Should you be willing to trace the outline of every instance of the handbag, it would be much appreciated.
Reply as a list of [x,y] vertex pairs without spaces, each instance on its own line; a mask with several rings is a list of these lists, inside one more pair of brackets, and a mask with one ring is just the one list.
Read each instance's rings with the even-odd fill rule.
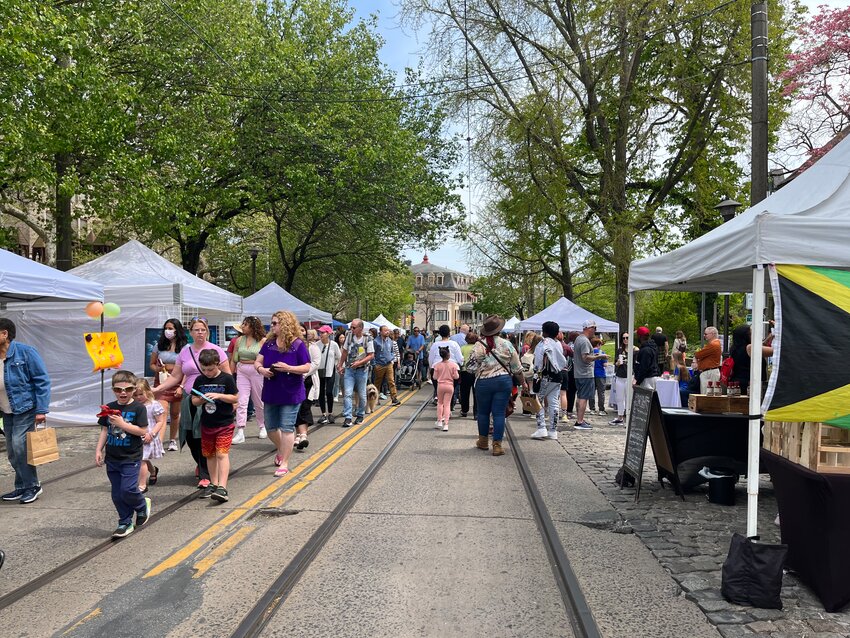
[[537,397],[533,394],[522,392],[521,397],[523,411],[531,412],[532,414],[536,414],[540,411],[542,407]]
[[780,595],[783,575],[783,569],[789,546],[782,544],[764,544],[755,542],[759,537],[745,537],[735,532],[732,538],[727,558],[722,567],[721,595],[730,603],[769,609],[783,609]]
[[26,433],[27,453],[27,464],[35,466],[42,465],[59,459],[59,451],[56,430],[53,428],[47,427],[33,430]]

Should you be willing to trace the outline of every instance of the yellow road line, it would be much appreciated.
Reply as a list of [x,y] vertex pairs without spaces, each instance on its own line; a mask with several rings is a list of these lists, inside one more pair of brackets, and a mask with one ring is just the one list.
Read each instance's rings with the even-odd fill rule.
[[64,636],[70,634],[85,623],[94,618],[102,614],[102,609],[99,607],[92,611],[68,629],[62,634]]
[[227,554],[256,528],[255,526],[243,526],[203,559],[197,562],[193,567],[196,570],[192,577],[195,579],[199,578],[215,565],[221,559],[227,555]]
[[[344,432],[289,472],[285,476],[271,484],[233,510],[206,530],[197,536],[183,547],[162,561],[144,575],[143,579],[154,577],[182,563],[216,537],[229,526],[244,517],[263,501],[270,497],[284,485],[295,480],[300,474],[305,472],[311,465],[355,433],[359,434],[360,430],[356,429]],[[380,416],[372,423],[360,429],[371,429],[396,410],[398,406],[394,406]],[[412,393],[401,402],[403,404],[416,393]]]

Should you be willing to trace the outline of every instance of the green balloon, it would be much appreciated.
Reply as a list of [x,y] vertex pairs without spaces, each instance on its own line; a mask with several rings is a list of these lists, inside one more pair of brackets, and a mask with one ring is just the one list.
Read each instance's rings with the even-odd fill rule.
[[104,304],[103,309],[103,314],[108,318],[114,318],[119,316],[121,311],[119,306],[115,303],[110,302]]

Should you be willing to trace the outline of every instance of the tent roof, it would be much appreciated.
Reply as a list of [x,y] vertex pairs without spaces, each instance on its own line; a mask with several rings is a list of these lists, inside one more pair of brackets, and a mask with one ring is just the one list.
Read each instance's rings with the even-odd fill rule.
[[850,235],[850,135],[808,169],[784,187],[728,222],[680,248],[660,256],[632,262],[629,277],[629,291],[656,289],[694,291],[748,291],[752,285],[752,267],[760,264],[781,263],[838,268],[850,268],[850,251],[847,246],[847,239]]
[[610,333],[619,331],[619,324],[597,316],[565,298],[561,297],[551,305],[535,315],[519,323],[518,329],[525,331],[531,330],[538,331],[542,328],[542,324],[547,321],[554,321],[558,323],[562,331],[581,330],[583,322],[589,319],[595,320],[597,325],[597,331]]
[[396,330],[403,332],[403,329],[397,326],[385,318],[384,314],[379,314],[371,323],[377,326],[387,326],[391,331]]
[[53,268],[5,250],[0,249],[0,302],[11,301],[46,301],[69,300],[86,301],[103,300],[104,296],[103,285]]
[[515,315],[505,322],[503,330],[505,332],[513,332],[519,329],[520,320]]
[[186,271],[135,240],[130,241],[106,254],[69,271],[77,276],[104,284],[108,301],[122,302],[128,305],[163,303],[183,304],[187,306],[236,313],[242,312],[242,300],[240,296],[225,290]]
[[332,319],[331,314],[320,310],[298,299],[275,282],[271,282],[263,288],[252,295],[243,300],[244,313],[262,316],[270,316],[280,310],[286,310],[292,312],[300,322],[313,321],[319,321],[325,323],[331,323]]

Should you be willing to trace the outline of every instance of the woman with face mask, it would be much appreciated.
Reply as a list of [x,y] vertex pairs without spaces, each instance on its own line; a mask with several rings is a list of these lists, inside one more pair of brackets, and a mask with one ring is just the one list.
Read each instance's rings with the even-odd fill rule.
[[[158,386],[167,379],[172,372],[180,350],[186,345],[188,341],[185,329],[179,319],[172,318],[165,321],[160,337],[151,354],[150,361],[150,366],[154,373],[154,387]],[[177,439],[179,427],[181,398],[175,394],[175,390],[169,390],[158,395],[158,401],[170,416],[170,435],[167,451],[178,451]],[[161,428],[160,437],[163,441],[165,428]]]

